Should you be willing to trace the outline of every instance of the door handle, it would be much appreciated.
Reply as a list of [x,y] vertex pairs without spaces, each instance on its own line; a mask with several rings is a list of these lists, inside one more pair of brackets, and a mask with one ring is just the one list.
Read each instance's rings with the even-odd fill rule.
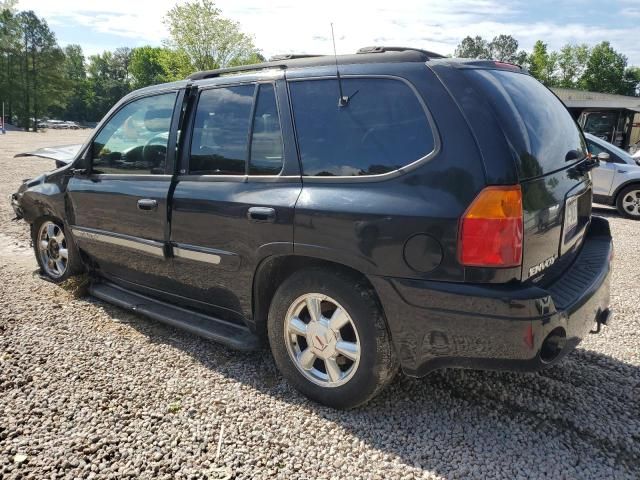
[[274,208],[266,207],[249,207],[247,215],[248,219],[253,222],[266,222],[271,223],[275,222],[276,216],[276,212]]
[[137,201],[137,206],[139,210],[144,210],[148,211],[157,209],[158,203],[157,201],[153,199],[141,199]]

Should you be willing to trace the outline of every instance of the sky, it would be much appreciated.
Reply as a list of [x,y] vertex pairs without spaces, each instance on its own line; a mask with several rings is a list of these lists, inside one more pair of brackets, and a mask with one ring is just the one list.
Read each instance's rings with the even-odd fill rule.
[[[530,50],[536,40],[542,39],[554,50],[567,43],[585,43],[592,45],[608,39],[616,50],[626,55],[631,65],[640,65],[640,0],[461,0],[318,0],[216,0],[224,16],[239,22],[243,31],[254,36],[256,44],[266,57],[283,53],[331,53],[330,22],[334,23],[338,53],[352,53],[362,46],[378,45],[418,47],[444,54],[453,53],[457,44],[467,35],[480,35],[488,39],[500,34],[511,34],[519,41],[521,49]],[[18,9],[33,10],[47,21],[62,46],[72,43],[81,44],[86,56],[123,46],[161,45],[168,34],[162,20],[167,11],[176,4],[176,0],[19,0]]]

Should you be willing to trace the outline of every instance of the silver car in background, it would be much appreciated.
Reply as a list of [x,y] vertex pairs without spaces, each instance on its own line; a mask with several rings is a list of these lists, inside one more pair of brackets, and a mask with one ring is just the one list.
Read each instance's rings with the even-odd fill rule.
[[592,155],[600,160],[600,166],[592,170],[594,202],[615,206],[622,216],[636,220],[640,220],[640,164],[640,158],[636,159],[627,152],[589,133],[585,133],[589,151]]

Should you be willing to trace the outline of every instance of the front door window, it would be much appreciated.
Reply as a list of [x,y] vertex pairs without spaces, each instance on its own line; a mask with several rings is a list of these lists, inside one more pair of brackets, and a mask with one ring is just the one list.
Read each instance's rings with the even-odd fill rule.
[[92,173],[113,174],[164,174],[166,161],[168,140],[173,110],[177,94],[174,92],[142,98],[131,102],[121,109],[108,121],[94,140],[91,151],[92,161]]

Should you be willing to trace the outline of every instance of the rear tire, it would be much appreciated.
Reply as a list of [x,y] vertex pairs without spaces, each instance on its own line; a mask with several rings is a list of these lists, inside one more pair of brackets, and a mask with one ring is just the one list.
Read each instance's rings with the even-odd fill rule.
[[41,217],[32,224],[31,231],[33,248],[41,273],[54,283],[61,283],[73,276],[83,272],[84,268],[79,253],[73,240],[64,229],[63,223],[52,217]]
[[268,332],[271,349],[277,365],[284,377],[299,391],[314,401],[334,408],[347,409],[364,404],[380,392],[394,377],[399,368],[382,312],[370,287],[357,277],[323,268],[309,268],[295,273],[285,280],[277,290],[271,304],[268,320]]
[[623,189],[618,195],[616,201],[616,205],[618,212],[623,216],[635,220],[640,220],[640,184],[634,184]]

